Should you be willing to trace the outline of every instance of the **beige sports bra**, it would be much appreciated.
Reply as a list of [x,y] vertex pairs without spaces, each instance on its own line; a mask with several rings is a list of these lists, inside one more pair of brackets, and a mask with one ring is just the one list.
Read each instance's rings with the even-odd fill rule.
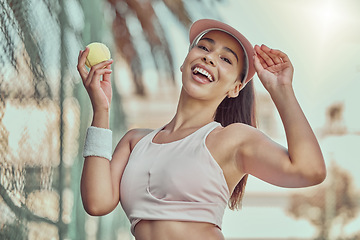
[[144,137],[136,144],[131,154],[127,165],[122,176],[120,190],[121,204],[131,224],[131,230],[134,235],[135,225],[143,219],[150,220],[167,220],[186,221],[205,222],[214,224],[221,229],[222,220],[226,206],[230,196],[226,181],[222,170],[210,153],[205,143],[206,138],[210,132],[220,125],[218,122],[211,122],[184,138],[173,142],[161,144],[153,143],[153,138],[162,128],[155,130]]

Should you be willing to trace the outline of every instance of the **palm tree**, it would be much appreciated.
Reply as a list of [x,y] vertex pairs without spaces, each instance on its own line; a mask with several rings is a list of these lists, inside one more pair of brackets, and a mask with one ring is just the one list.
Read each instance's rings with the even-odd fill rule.
[[[186,7],[186,1],[178,0],[147,1],[137,0],[107,0],[114,12],[115,17],[113,19],[112,28],[117,49],[120,54],[131,68],[133,76],[133,81],[135,85],[136,93],[141,95],[145,95],[145,88],[142,79],[142,62],[131,35],[130,26],[127,20],[130,16],[136,16],[141,26],[143,34],[149,44],[156,69],[167,73],[170,80],[174,81],[174,65],[168,41],[160,19],[156,12],[154,5],[160,2],[177,18],[179,23],[183,28],[188,29],[192,22],[190,15],[191,13],[190,7]],[[213,1],[201,0],[203,1],[188,1],[188,5],[191,4],[192,8],[201,9],[205,12],[210,12],[212,17],[216,16],[216,12],[212,7]]]

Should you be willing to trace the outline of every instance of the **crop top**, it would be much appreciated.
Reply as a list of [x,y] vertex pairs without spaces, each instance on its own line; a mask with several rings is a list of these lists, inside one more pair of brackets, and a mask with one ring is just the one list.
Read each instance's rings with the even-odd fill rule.
[[135,225],[142,220],[166,220],[183,221],[206,222],[214,224],[221,229],[222,220],[230,195],[226,181],[222,170],[214,158],[213,158],[205,144],[205,140],[209,133],[221,124],[215,122],[211,122],[184,138],[173,142],[160,144],[153,142],[153,138],[162,128],[153,131],[141,139],[135,146],[130,156],[121,180],[120,193],[121,198],[120,202],[131,224],[131,231],[134,236]]

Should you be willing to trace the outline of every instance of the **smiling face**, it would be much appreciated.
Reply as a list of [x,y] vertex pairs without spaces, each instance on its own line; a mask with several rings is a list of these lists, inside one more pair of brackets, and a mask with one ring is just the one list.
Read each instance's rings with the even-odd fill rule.
[[241,46],[235,38],[224,32],[216,30],[214,30],[205,34],[189,52],[181,68],[182,74],[183,89],[189,94],[202,99],[216,99],[221,100],[225,97],[236,97],[241,88],[241,81],[240,76],[243,71],[244,61],[244,53]]

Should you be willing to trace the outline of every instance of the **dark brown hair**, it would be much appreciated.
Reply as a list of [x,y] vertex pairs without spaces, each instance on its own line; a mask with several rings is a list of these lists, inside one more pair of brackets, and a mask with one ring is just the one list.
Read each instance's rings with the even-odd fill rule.
[[[255,97],[253,81],[250,81],[239,93],[239,95],[235,98],[226,98],[221,102],[216,111],[215,116],[215,121],[221,123],[223,127],[225,127],[233,123],[242,123],[247,124],[251,126],[256,127],[255,107]],[[244,193],[248,175],[246,174],[236,186],[232,194],[228,203],[229,208],[233,210],[241,208],[241,203]]]

